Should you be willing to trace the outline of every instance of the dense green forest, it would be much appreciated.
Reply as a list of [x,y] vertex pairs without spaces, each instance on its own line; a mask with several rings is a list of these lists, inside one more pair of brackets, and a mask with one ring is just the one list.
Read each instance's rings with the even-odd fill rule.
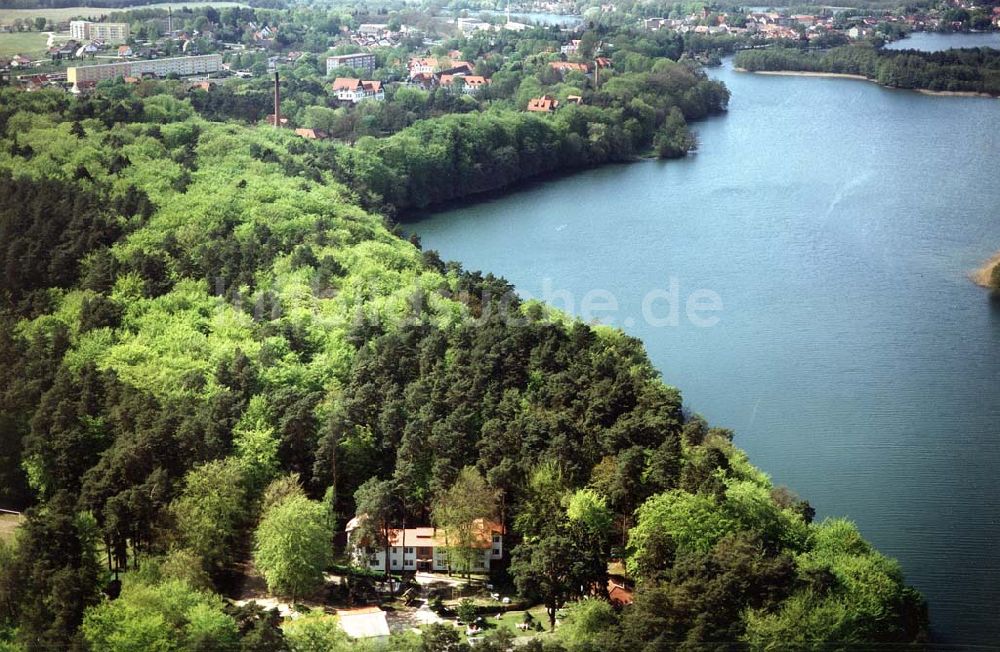
[[[914,643],[926,636],[926,611],[919,593],[905,586],[898,563],[876,552],[847,520],[813,521],[809,505],[753,467],[732,442],[732,433],[685,411],[678,391],[662,382],[638,341],[610,328],[584,325],[535,302],[520,302],[506,281],[449,264],[398,236],[372,209],[387,202],[401,208],[503,185],[579,158],[587,165],[630,153],[649,122],[610,119],[585,106],[554,119],[501,112],[420,122],[387,139],[348,146],[305,141],[286,130],[207,121],[169,91],[144,97],[112,84],[90,97],[0,91],[0,448],[1,504],[28,512],[14,540],[0,543],[0,649],[347,650],[352,644],[318,620],[303,618],[281,627],[277,614],[223,600],[255,564],[274,593],[294,598],[316,589],[317,572],[343,554],[331,542],[358,507],[392,524],[424,522],[473,486],[487,487],[510,534],[511,563],[494,577],[550,612],[578,599],[558,636],[531,648],[553,650],[697,649],[707,644],[758,647]],[[620,557],[637,585],[635,604],[620,610],[603,601],[610,557]],[[433,628],[423,638],[392,637],[387,650],[450,650]],[[282,565],[290,547],[311,563]],[[637,97],[659,80],[635,78]]]
[[953,49],[939,52],[924,52],[912,50],[885,50],[864,46],[846,46],[818,52],[805,52],[788,48],[774,48],[742,51],[735,56],[734,65],[750,71],[798,71],[840,73],[860,75],[888,87],[953,92],[970,92],[1000,95],[1000,51],[988,48]]

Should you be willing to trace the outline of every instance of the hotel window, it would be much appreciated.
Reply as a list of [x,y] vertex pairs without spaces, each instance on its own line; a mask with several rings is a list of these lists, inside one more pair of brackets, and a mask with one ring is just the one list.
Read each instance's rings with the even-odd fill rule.
[[413,554],[414,552],[414,548],[412,547],[407,547],[404,549],[404,553],[407,554]]

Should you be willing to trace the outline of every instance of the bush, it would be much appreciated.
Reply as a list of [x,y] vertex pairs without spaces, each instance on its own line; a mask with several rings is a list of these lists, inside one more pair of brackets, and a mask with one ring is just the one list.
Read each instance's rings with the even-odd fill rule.
[[478,611],[473,600],[469,598],[465,598],[459,603],[457,611],[459,621],[466,624],[471,623],[476,619]]

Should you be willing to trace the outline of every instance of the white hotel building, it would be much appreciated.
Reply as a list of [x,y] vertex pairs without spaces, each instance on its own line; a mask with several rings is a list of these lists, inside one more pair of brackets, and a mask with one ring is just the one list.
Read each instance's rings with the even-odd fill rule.
[[[389,551],[389,570],[397,572],[404,571],[439,571],[458,570],[454,563],[449,564],[449,546],[442,531],[431,526],[392,530]],[[476,549],[481,550],[481,557],[477,557],[468,570],[472,572],[489,572],[492,563],[502,558],[503,554],[502,528],[499,524],[479,519],[474,523],[478,529]],[[386,549],[373,548],[358,540],[356,533],[362,517],[354,517],[347,525],[348,543],[356,562],[373,570],[386,570]]]

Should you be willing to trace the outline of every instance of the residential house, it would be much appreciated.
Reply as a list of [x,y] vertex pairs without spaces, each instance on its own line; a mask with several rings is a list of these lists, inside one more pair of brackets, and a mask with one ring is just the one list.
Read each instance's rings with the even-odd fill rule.
[[457,64],[445,69],[439,71],[433,74],[438,84],[442,76],[447,75],[457,76],[470,75],[473,73],[473,66],[467,62],[457,62]]
[[570,41],[570,43],[561,46],[559,51],[563,54],[568,56],[576,54],[579,50],[580,45],[581,41],[579,39],[575,39]]
[[559,104],[558,100],[547,95],[544,96],[530,99],[527,107],[527,111],[532,112],[538,112],[549,113],[553,112],[558,108]]
[[133,56],[133,51],[131,47],[127,45],[122,45],[118,47],[117,54],[118,58],[128,58]]
[[558,72],[563,76],[570,72],[577,71],[586,74],[589,72],[589,65],[585,63],[581,63],[561,61],[550,62],[550,67]]
[[379,36],[389,32],[387,24],[374,24],[364,23],[359,25],[357,32],[359,35],[366,36]]
[[101,51],[100,47],[94,43],[90,43],[79,47],[75,53],[76,58],[92,57],[96,54]]
[[[450,545],[443,531],[433,527],[416,527],[403,529],[395,529],[390,532],[389,551],[389,571],[447,571],[454,566],[450,563],[449,549],[454,547],[454,541]],[[477,557],[469,570],[476,572],[488,572],[492,563],[503,557],[503,529],[498,523],[478,518],[473,524],[476,540],[475,548],[481,550],[481,557]],[[349,546],[353,551],[355,561],[374,570],[386,570],[386,550],[371,546],[369,542],[360,539],[359,528],[364,518],[363,514],[350,520],[346,528]]]
[[322,140],[330,138],[329,133],[324,130],[307,128],[296,128],[295,133],[303,138],[315,140]]
[[623,582],[609,578],[607,587],[608,591],[608,597],[611,604],[619,608],[632,604],[634,600],[633,591]]
[[48,49],[49,56],[54,60],[68,59],[73,58],[80,45],[77,41],[70,40],[61,45],[54,46]]
[[457,84],[461,86],[463,94],[472,96],[476,95],[485,87],[491,83],[491,80],[482,76],[474,75],[468,75],[463,73],[455,74],[448,74],[442,73],[438,78],[438,82],[441,87],[451,89]]
[[436,58],[420,57],[411,57],[408,63],[408,70],[411,78],[421,74],[432,74],[438,66],[438,62]]
[[31,65],[33,61],[31,58],[24,55],[19,54],[15,54],[12,58],[10,64],[11,68],[21,68],[26,67]]
[[369,99],[380,101],[384,100],[385,96],[381,81],[376,81],[362,80],[354,78],[343,78],[337,77],[333,83],[332,89],[336,95],[338,100],[354,103]]
[[491,79],[477,75],[467,75],[463,77],[464,81],[464,85],[462,87],[463,94],[472,96],[477,95],[480,91],[491,83]]

